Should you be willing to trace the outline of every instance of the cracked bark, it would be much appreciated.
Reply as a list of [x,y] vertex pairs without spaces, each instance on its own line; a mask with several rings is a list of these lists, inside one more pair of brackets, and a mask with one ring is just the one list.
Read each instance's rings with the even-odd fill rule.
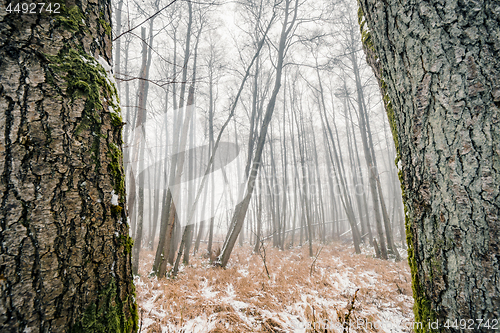
[[[394,126],[401,164],[402,184],[407,211],[407,228],[409,232],[409,259],[413,274],[416,321],[436,317],[443,324],[446,319],[498,319],[500,312],[500,252],[499,248],[500,172],[500,127],[499,118],[500,94],[500,3],[496,1],[432,1],[408,2],[360,0],[370,31],[374,54],[369,43],[365,43],[368,59],[378,76],[385,84],[394,113]],[[446,332],[455,332],[460,330],[451,328]]]
[[[7,0],[0,0],[0,31],[0,182],[0,332],[67,332],[82,323],[83,312],[94,304],[100,310],[99,294],[114,282],[116,294],[112,300],[121,316],[114,331],[136,331],[136,306],[133,296],[130,255],[125,241],[128,236],[125,205],[125,190],[119,183],[123,176],[121,153],[121,123],[113,125],[108,103],[111,98],[104,87],[96,87],[101,97],[93,112],[94,119],[87,120],[87,128],[76,131],[88,115],[89,98],[83,91],[72,91],[67,78],[71,73],[56,70],[54,66],[67,66],[65,62],[54,64],[54,58],[72,49],[88,56],[111,62],[111,41],[108,28],[111,14],[109,0],[66,2],[66,10],[77,7],[83,15],[70,23],[60,20],[69,16],[44,14],[19,15],[6,13]],[[118,195],[118,203],[113,196],[112,191]]]

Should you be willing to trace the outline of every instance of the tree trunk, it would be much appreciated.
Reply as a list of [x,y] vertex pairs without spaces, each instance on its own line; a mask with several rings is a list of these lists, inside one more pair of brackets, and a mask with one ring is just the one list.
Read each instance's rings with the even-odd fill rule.
[[[361,235],[357,226],[355,217],[349,193],[347,191],[347,186],[345,176],[345,172],[341,166],[343,163],[339,157],[341,153],[337,151],[335,142],[332,131],[327,118],[326,108],[323,108],[324,116],[324,121],[320,111],[320,116],[322,127],[328,129],[332,145],[332,149],[328,149],[328,155],[331,159],[331,164],[337,167],[334,173],[337,184],[341,187],[341,193],[340,198],[346,214],[352,233],[355,250],[357,254],[361,253],[360,245],[361,241]],[[335,125],[336,135],[338,144],[340,142],[337,129]],[[335,124],[335,119],[331,122]]]
[[[153,211],[148,240],[148,250],[154,250],[154,245],[158,223],[159,216],[161,207],[160,208],[161,198],[160,193],[161,193],[159,185],[154,190],[150,200],[154,200],[153,201],[152,209]],[[163,166],[165,168],[163,164],[157,161],[157,164],[154,169],[155,169],[155,173],[153,179],[154,184],[160,184],[162,177],[161,175]],[[156,148],[156,154],[162,154],[159,148]],[[159,147],[159,139],[156,144]],[[165,170],[164,174],[166,175],[167,173]]]
[[[368,211],[368,201],[366,197],[365,184],[364,186],[363,174],[361,168],[361,163],[359,155],[358,147],[357,142],[355,135],[354,123],[352,120],[352,115],[351,108],[347,104],[349,115],[349,121],[351,125],[351,132],[352,132],[356,158],[357,172],[356,172],[359,176],[360,183],[359,184],[361,187],[363,207],[363,211],[365,216],[366,227],[367,227],[370,245],[373,245],[373,236],[370,223]],[[357,195],[359,191],[356,184],[355,190]]]
[[261,236],[262,214],[262,197],[263,195],[262,190],[263,192],[262,185],[262,176],[259,176],[258,181],[258,200],[257,217],[256,222],[257,220],[256,233],[256,238],[255,245],[253,251],[254,253],[258,253],[260,247],[261,241]]
[[[302,205],[305,216],[304,222],[308,223],[307,224],[307,231],[309,243],[308,244],[309,256],[313,258],[313,250],[312,243],[313,239],[312,232],[312,223],[311,218],[308,188],[309,188],[306,175],[305,154],[305,150],[306,150],[304,141],[305,134],[303,129],[301,134],[297,116],[295,108],[294,110],[295,120],[298,136],[298,147],[300,159],[300,165],[302,180],[302,191],[303,195],[302,199]],[[301,115],[301,123],[303,123],[303,119]]]
[[[400,260],[399,254],[393,242],[393,239],[390,221],[388,215],[386,206],[379,177],[377,163],[372,137],[368,112],[365,104],[362,84],[361,81],[356,54],[353,52],[351,55],[351,60],[355,77],[360,120],[363,117],[365,126],[366,136],[368,140],[368,144],[372,157],[372,163],[368,170],[370,174],[376,182],[378,193],[387,240],[387,248],[394,253],[396,257],[396,260]],[[382,253],[383,255],[383,248]]]
[[[357,187],[361,184],[358,180],[358,166],[356,165],[356,161],[354,157],[353,146],[352,142],[355,142],[356,138],[353,134],[352,140],[350,136],[351,132],[350,129],[351,127],[346,119],[347,146],[348,147],[349,159],[353,177],[354,191],[355,191],[354,195],[356,199],[356,204],[358,209],[358,213],[362,229],[362,241],[366,235],[368,236],[369,244],[373,246],[373,242],[371,233],[371,229],[367,221],[366,214],[363,209],[362,194]],[[344,106],[347,106],[347,103],[344,103]],[[349,107],[346,107],[346,112],[348,112],[347,109]],[[360,188],[363,189],[363,187]]]
[[[184,155],[180,155],[179,161],[176,154],[185,150],[185,145],[187,134],[187,127],[193,111],[188,100],[186,112],[185,120],[183,116],[184,104],[184,97],[190,51],[190,43],[192,24],[193,20],[192,3],[188,1],[189,16],[186,37],[186,42],[182,75],[181,88],[179,103],[179,109],[176,108],[176,94],[174,91],[174,108],[178,113],[178,119],[177,124],[174,129],[174,155],[170,170],[169,184],[179,184],[179,182],[184,162]],[[176,223],[176,209],[173,202],[171,190],[169,188],[165,197],[164,208],[165,214],[162,214],[162,222],[160,226],[160,239],[156,253],[153,267],[153,271],[162,278],[166,273],[166,259],[173,259],[173,253],[170,251],[174,244],[171,244],[173,234]]]
[[146,28],[142,27],[141,29],[142,47],[142,66],[140,72],[140,78],[142,78],[139,83],[138,94],[138,98],[136,132],[138,134],[134,140],[135,152],[134,156],[137,156],[137,162],[135,157],[132,163],[138,163],[139,165],[137,176],[139,181],[138,192],[138,213],[137,228],[135,233],[134,244],[132,254],[133,272],[134,276],[138,274],[139,258],[142,243],[144,214],[144,182],[145,172],[141,172],[144,168],[144,159],[145,141],[146,139],[143,125],[146,121],[147,115],[146,105],[147,97],[146,84],[148,68],[148,57],[146,41]]
[[[416,3],[361,0],[360,20],[367,58],[381,84],[388,116],[397,149],[405,205],[409,260],[412,271],[416,321],[439,320],[441,324],[458,319],[473,320],[475,331],[490,331],[483,325],[489,318],[489,323],[500,315],[500,249],[499,245],[500,233],[499,214],[500,154],[498,148],[500,133],[499,111],[500,103],[500,8],[497,1],[465,2],[459,4],[453,1]],[[461,330],[452,327],[445,329],[441,327],[440,331],[457,332]],[[363,30],[367,22],[371,32]],[[485,320],[478,329],[479,318]]]
[[295,1],[295,5],[292,14],[293,18],[289,22],[290,8],[291,0],[285,0],[285,17],[280,36],[277,58],[277,71],[272,94],[267,105],[261,128],[251,169],[246,188],[244,199],[235,208],[229,231],[226,237],[222,251],[218,259],[222,267],[226,266],[237,238],[241,229],[255,185],[255,182],[261,161],[262,153],[267,134],[267,130],[273,114],[277,96],[281,86],[281,79],[283,68],[283,63],[285,55],[285,47],[287,42],[287,38],[293,29],[297,13],[298,0]]
[[325,211],[323,203],[323,192],[320,175],[319,164],[315,134],[314,135],[315,130],[311,123],[311,131],[313,139],[313,148],[315,164],[316,178],[318,189],[318,197],[319,221],[320,225],[318,227],[319,233],[321,237],[321,241],[324,245],[326,240],[325,237]]
[[[120,72],[121,70],[121,40],[119,37],[116,41],[115,46],[115,60],[114,58],[115,66],[114,73],[118,81],[117,82],[117,87],[118,89],[121,94],[121,90],[119,76],[122,76]],[[116,36],[120,35],[122,26],[122,11],[124,0],[119,0],[117,10],[115,15],[116,17]]]
[[[373,173],[375,156],[372,156],[369,146],[367,135],[366,120],[362,103],[358,102],[359,111],[358,116],[359,126],[362,142],[363,150],[368,171],[369,185],[373,203],[373,208],[375,217],[377,233],[379,237],[379,247],[382,260],[383,259],[387,259],[387,250],[384,232],[381,219],[379,196],[377,190],[376,174],[374,171]],[[360,101],[361,99],[358,94],[362,93],[357,89],[358,96],[357,100]]]
[[[209,114],[208,118],[209,142],[209,152],[211,157],[214,152],[214,133],[213,129],[214,109],[214,99],[213,88],[214,84],[212,71],[209,74]],[[210,177],[212,193],[210,200],[210,212],[209,227],[209,231],[207,249],[207,254],[209,258],[211,258],[213,242],[214,221],[215,209],[215,194],[214,169],[212,165]]]
[[128,232],[121,139],[122,120],[110,64],[112,56],[109,1],[100,0],[85,4],[85,8],[76,5],[60,8],[61,14],[38,13],[27,15],[9,14],[4,12],[8,2],[1,0],[0,5],[3,11],[0,17],[0,36],[7,36],[0,47],[0,171],[2,175],[0,185],[0,330],[7,332],[55,332],[92,331],[133,332],[137,331],[137,308],[134,299],[131,265],[131,243]]
[[[282,208],[282,234],[280,238],[280,249],[284,250],[286,238],[287,218],[288,220],[287,212],[288,206],[287,204],[289,199],[288,194],[288,188],[287,165],[287,151],[286,122],[287,107],[286,100],[286,89],[284,89],[283,117],[282,119],[283,133],[281,142],[282,150],[282,163],[283,177]],[[286,86],[286,80],[285,82],[285,88]]]

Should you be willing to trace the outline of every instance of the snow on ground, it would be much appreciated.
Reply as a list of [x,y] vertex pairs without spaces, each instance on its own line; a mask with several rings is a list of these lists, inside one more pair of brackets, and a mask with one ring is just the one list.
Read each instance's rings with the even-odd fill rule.
[[285,251],[270,248],[266,249],[266,262],[270,275],[268,279],[261,256],[252,253],[251,246],[236,248],[226,269],[212,267],[207,259],[197,255],[190,258],[190,265],[183,268],[176,279],[148,277],[155,254],[144,250],[141,254],[140,276],[135,277],[141,320],[141,332],[174,332],[197,333],[236,332],[343,332],[343,325],[348,321],[351,332],[411,332],[407,325],[413,321],[410,271],[406,259],[401,262],[385,261],[374,258],[370,249],[365,248],[362,255],[355,255],[352,248],[338,243],[324,247],[314,265],[305,248],[295,248]]

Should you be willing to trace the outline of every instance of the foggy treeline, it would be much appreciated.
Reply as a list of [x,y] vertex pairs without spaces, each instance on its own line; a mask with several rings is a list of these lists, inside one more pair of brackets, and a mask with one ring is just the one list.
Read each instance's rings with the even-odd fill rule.
[[356,2],[351,0],[331,1],[258,0],[231,2],[216,1],[114,1],[115,71],[120,96],[124,127],[124,166],[127,176],[128,210],[133,241],[133,267],[136,275],[141,248],[156,252],[153,272],[160,276],[177,273],[180,262],[189,263],[189,256],[196,253],[205,255],[216,264],[226,266],[234,247],[248,243],[258,252],[264,243],[283,250],[296,246],[308,246],[310,257],[314,256],[312,244],[340,240],[353,245],[356,253],[361,253],[361,243],[375,248],[376,256],[386,259],[390,256],[401,258],[397,248],[405,248],[404,218],[394,144],[377,83],[364,58]]

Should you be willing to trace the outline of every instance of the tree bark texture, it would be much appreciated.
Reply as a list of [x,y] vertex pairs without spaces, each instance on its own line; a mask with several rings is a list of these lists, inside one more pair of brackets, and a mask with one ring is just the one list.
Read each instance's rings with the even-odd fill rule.
[[131,243],[128,233],[121,139],[122,123],[116,89],[111,71],[111,49],[110,2],[105,0],[67,2],[61,5],[59,14],[46,12],[24,15],[6,12],[7,1],[0,0],[0,25],[0,145],[0,332],[136,332],[138,318],[131,272]]
[[[406,223],[410,265],[412,270],[416,321],[427,322],[427,319],[439,319],[442,326],[448,319],[491,320],[500,316],[500,252],[499,248],[500,172],[500,3],[496,1],[413,1],[405,2],[370,0],[361,0],[360,21],[364,45],[368,60],[379,79],[401,164],[400,173],[406,212]],[[440,327],[440,331],[457,332],[461,329]],[[475,325],[476,331],[486,332],[491,330]]]

